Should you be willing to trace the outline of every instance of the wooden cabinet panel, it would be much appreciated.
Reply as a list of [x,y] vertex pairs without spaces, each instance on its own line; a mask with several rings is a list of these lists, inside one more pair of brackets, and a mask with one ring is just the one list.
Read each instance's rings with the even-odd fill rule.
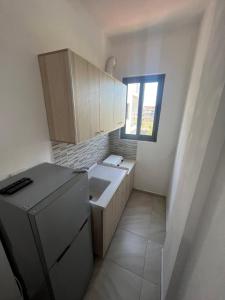
[[121,204],[122,206],[121,211],[122,213],[126,205],[128,199],[126,189],[127,185],[126,185],[127,183],[126,178],[125,178],[122,184],[122,186],[121,199],[122,199]]
[[63,51],[59,51],[55,53],[46,54],[38,56],[42,80],[45,102],[46,109],[49,129],[50,139],[55,141],[70,142],[75,143],[75,135],[74,112],[73,101],[72,103],[73,94],[71,80],[71,75],[69,66],[70,64],[69,60],[68,51],[67,50]]
[[121,83],[120,82],[121,88],[121,120],[125,126],[126,114],[126,110],[127,94],[127,86],[125,84]]
[[90,129],[91,137],[93,137],[100,133],[100,70],[92,64],[88,63],[88,77],[89,97],[90,117],[90,121],[91,127]]
[[101,73],[100,80],[100,131],[103,132],[108,132],[113,130],[114,128],[113,116],[114,104],[114,81],[110,76],[105,73]]
[[116,200],[116,193],[111,200],[108,206],[104,209],[103,214],[103,246],[102,255],[104,256],[107,250],[112,238],[114,231],[114,217],[115,217],[113,213]]
[[134,169],[135,171],[134,167],[127,176],[126,183],[126,199],[128,200],[131,193],[133,189],[134,177]]
[[74,95],[74,99],[75,119],[77,131],[77,141],[78,143],[86,140],[90,138],[91,136],[90,112],[89,96],[88,81],[89,83],[88,66],[88,62],[76,54],[72,53],[72,62],[71,66],[72,70],[73,85]]
[[117,128],[123,127],[125,124],[126,106],[126,94],[127,86],[122,83],[116,80],[114,82],[114,127]]
[[132,192],[134,184],[134,175],[135,169],[133,168],[130,173],[129,175],[130,179],[129,190],[129,196],[131,192]]

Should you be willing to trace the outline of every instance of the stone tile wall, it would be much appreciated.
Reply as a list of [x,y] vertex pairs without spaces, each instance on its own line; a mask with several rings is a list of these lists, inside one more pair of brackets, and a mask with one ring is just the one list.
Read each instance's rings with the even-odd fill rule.
[[111,132],[109,135],[109,143],[110,151],[112,154],[116,154],[121,155],[126,158],[129,159],[136,159],[137,147],[137,142],[136,140],[120,139],[120,130],[118,130]]
[[136,159],[137,143],[136,141],[126,140],[121,140],[119,137],[119,129],[109,134],[98,136],[94,138],[77,145],[70,144],[64,143],[52,143],[53,157],[56,164],[73,168],[89,167],[95,163],[103,160],[110,154],[116,154],[121,155],[129,159]]

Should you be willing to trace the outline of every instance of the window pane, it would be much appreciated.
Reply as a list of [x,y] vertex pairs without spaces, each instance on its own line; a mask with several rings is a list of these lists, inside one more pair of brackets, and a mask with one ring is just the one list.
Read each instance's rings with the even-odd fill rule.
[[127,109],[126,124],[126,128],[125,133],[128,134],[136,134],[137,126],[138,107],[139,95],[140,87],[140,83],[129,83],[127,87]]
[[144,87],[143,108],[142,113],[141,127],[140,134],[143,135],[147,135],[151,136],[153,132],[153,127],[154,117],[156,105],[157,94],[158,86],[158,82],[149,82],[151,83],[146,83],[145,82]]

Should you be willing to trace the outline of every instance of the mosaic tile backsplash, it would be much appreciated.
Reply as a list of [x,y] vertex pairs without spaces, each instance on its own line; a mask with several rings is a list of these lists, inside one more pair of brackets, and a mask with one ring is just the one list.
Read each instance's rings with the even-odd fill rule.
[[95,163],[104,160],[108,155],[112,154],[116,154],[121,155],[129,159],[136,159],[137,142],[128,140],[120,140],[119,135],[119,129],[109,134],[98,136],[94,138],[77,145],[70,144],[64,143],[52,143],[53,157],[56,164],[73,168],[89,167]]
[[84,142],[77,145],[64,143],[52,143],[53,154],[54,162],[57,164],[73,168],[89,167],[95,163],[101,161],[107,157],[110,153],[109,146],[109,138],[108,133],[107,135],[99,136]]
[[109,135],[109,145],[110,151],[111,153],[120,155],[128,159],[136,159],[137,147],[137,142],[136,140],[120,139],[120,130],[118,130],[111,132]]

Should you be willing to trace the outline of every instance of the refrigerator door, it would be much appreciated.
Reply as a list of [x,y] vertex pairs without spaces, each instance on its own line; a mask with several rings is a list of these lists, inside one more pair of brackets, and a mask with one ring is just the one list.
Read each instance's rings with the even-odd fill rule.
[[0,242],[0,267],[1,265],[0,272],[0,283],[1,299],[7,300],[11,300],[13,299],[17,300],[22,299],[21,294],[16,283],[16,281],[13,274],[6,255],[3,247],[1,241]]
[[70,246],[66,248],[61,257],[59,261],[51,268],[50,272],[50,279],[52,286],[54,295],[56,300],[81,300],[83,297],[87,287],[93,268],[93,258],[92,249],[91,230],[90,219],[88,219],[86,223],[82,229],[77,237]]
[[59,189],[44,201],[42,202],[41,207],[33,209],[30,215],[30,218],[33,230],[35,234],[35,238],[46,264],[49,270],[64,250],[71,242],[78,233],[84,221],[90,214],[90,208],[88,194],[88,181],[87,176],[81,176],[79,180],[75,179],[65,184]]

